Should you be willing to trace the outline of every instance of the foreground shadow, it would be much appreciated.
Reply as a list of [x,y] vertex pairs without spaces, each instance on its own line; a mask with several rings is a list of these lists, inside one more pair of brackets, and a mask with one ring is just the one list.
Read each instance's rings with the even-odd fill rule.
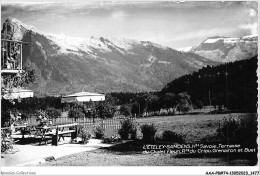
[[[250,166],[254,166],[257,164],[258,160],[257,155],[257,150],[256,152],[244,153],[191,153],[169,154],[170,157],[174,159],[178,159],[199,158],[209,158],[207,159],[214,158],[218,158],[222,160],[230,165],[234,165],[234,163],[241,161],[241,163],[246,163],[246,165]],[[154,146],[163,145],[173,145],[173,143],[166,142],[156,141],[149,143],[139,140],[135,140],[137,141],[129,141],[124,143],[113,145],[115,146],[100,148],[104,151],[112,154],[121,155],[130,155],[143,154],[143,153],[145,149],[145,145],[156,145]]]

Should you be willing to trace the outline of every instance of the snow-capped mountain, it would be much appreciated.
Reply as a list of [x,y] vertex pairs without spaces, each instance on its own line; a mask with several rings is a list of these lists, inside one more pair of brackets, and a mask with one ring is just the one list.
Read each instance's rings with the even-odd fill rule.
[[192,50],[193,48],[193,46],[188,46],[190,47],[179,48],[175,50],[183,52],[188,52]]
[[182,49],[178,49],[181,51],[186,52],[191,52],[197,54],[201,56],[209,59],[213,61],[224,62],[234,62],[232,61],[247,59],[257,55],[258,53],[258,36],[256,35],[248,35],[250,36],[245,36],[240,38],[220,37],[219,36],[213,37],[209,37],[198,46],[190,47]]
[[56,94],[61,94],[74,93],[82,90],[92,92],[135,91],[152,91],[159,90],[164,87],[167,83],[178,77],[196,70],[207,65],[214,65],[218,63],[192,53],[184,53],[147,41],[141,41],[125,39],[115,39],[117,38],[108,39],[103,37],[79,38],[74,38],[63,35],[57,35],[43,32],[18,20],[10,17],[7,21],[10,22],[9,27],[3,25],[2,34],[6,27],[8,30],[7,35],[2,35],[2,37],[29,42],[31,44],[23,46],[23,63],[30,63],[35,68],[38,76],[36,84],[30,89],[34,89],[35,93]]

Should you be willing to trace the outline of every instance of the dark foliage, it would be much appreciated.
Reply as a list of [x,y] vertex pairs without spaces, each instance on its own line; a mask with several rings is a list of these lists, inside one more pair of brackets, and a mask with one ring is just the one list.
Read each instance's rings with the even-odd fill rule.
[[143,141],[147,142],[151,142],[154,141],[154,137],[157,130],[155,126],[152,124],[145,124],[141,126],[141,131],[143,135]]
[[223,119],[223,120],[219,125],[219,127],[216,132],[215,135],[211,136],[207,136],[201,140],[201,143],[212,144],[216,144],[220,143],[225,144],[239,144],[243,147],[253,148],[257,148],[257,115],[255,114],[249,114],[248,116],[244,118],[240,118],[236,117],[230,115],[229,117]]
[[215,106],[221,106],[223,105],[229,109],[234,110],[238,110],[246,112],[256,112],[257,106],[257,76],[256,72],[257,68],[257,55],[251,59],[238,61],[232,63],[228,63],[213,67],[207,66],[192,74],[186,75],[176,79],[163,88],[160,94],[162,95],[168,92],[172,93],[177,94],[181,92],[187,92],[191,97],[192,102],[195,102],[199,100],[203,102],[204,105],[209,105],[211,99],[211,104]]
[[79,137],[81,137],[82,141],[83,145],[84,144],[88,143],[88,141],[91,137],[91,135],[86,128],[82,127],[80,128],[79,129]]
[[21,103],[16,100],[14,100],[15,104],[12,103],[7,100],[1,98],[2,110],[7,109],[5,110],[11,109],[15,107],[18,110],[22,112],[28,112],[26,113],[33,112],[34,112],[41,109],[41,110],[45,110],[49,108],[60,109],[62,109],[66,105],[61,103],[61,97],[43,97],[45,98],[37,97],[32,97],[28,98],[25,98],[21,99]]
[[200,100],[196,100],[194,103],[194,107],[197,109],[202,109],[203,107],[203,102]]
[[218,136],[226,143],[238,143],[248,147],[257,147],[257,142],[256,144],[257,136],[257,116],[252,114],[253,115],[250,115],[246,118],[240,119],[236,117],[234,117],[230,115],[230,117],[224,119],[220,127],[217,132]]
[[68,117],[71,118],[73,118],[75,121],[80,118],[84,118],[85,117],[83,113],[78,109],[71,109],[68,113]]
[[119,110],[121,115],[128,116],[132,115],[131,114],[131,106],[128,104],[124,105],[122,105]]
[[191,97],[185,92],[181,93],[178,94],[176,100],[177,98],[177,105],[176,107],[179,112],[187,113],[191,108]]
[[100,103],[96,106],[96,109],[98,117],[103,118],[101,119],[109,118],[113,118],[115,110],[114,109],[112,105],[108,103],[102,103],[104,102]]
[[136,132],[137,130],[135,125],[133,121],[131,120],[133,119],[128,118],[124,119],[124,120],[119,123],[121,123],[121,127],[118,131],[119,136],[120,134],[121,139],[125,140],[129,139],[129,137],[130,135],[131,139],[135,139],[136,137]]
[[160,101],[159,99],[160,103],[160,105],[162,108],[167,110],[168,113],[169,109],[174,108],[172,107],[176,106],[177,102],[176,96],[172,93],[164,93],[166,94],[162,94],[160,97]]
[[95,127],[94,132],[97,139],[102,139],[104,136],[104,127],[103,129],[102,125],[98,125],[100,126]]
[[183,143],[184,141],[183,137],[181,135],[174,132],[170,130],[165,130],[162,134],[162,138],[161,140],[166,142],[170,142]]

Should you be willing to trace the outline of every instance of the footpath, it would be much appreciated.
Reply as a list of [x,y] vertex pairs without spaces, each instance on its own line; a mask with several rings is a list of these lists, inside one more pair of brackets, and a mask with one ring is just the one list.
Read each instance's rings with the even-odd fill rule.
[[83,145],[84,144],[71,144],[67,142],[62,143],[57,146],[52,146],[51,144],[45,145],[34,144],[20,145],[15,145],[15,146],[19,151],[15,153],[11,154],[2,154],[1,157],[1,167],[6,166],[10,166],[14,167],[19,166],[31,166],[43,163],[49,160],[51,160],[59,158],[68,155],[82,152],[95,150],[102,147],[109,147],[116,144],[105,144],[101,143],[101,140],[95,139],[90,139],[88,143]]

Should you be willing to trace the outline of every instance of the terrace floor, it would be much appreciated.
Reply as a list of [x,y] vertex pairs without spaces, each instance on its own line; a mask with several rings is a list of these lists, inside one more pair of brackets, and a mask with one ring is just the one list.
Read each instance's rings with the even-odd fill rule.
[[51,144],[47,144],[47,147],[45,144],[39,145],[39,143],[30,144],[22,145],[16,144],[15,146],[19,151],[15,153],[11,154],[1,154],[1,167],[6,166],[31,166],[39,164],[44,162],[49,159],[55,159],[68,155],[82,152],[86,151],[90,151],[103,147],[109,147],[116,144],[105,144],[101,143],[101,140],[95,139],[90,139],[88,143],[83,145],[84,144],[71,144],[67,142],[71,139],[69,138],[65,138],[65,141],[57,146],[52,146]]

